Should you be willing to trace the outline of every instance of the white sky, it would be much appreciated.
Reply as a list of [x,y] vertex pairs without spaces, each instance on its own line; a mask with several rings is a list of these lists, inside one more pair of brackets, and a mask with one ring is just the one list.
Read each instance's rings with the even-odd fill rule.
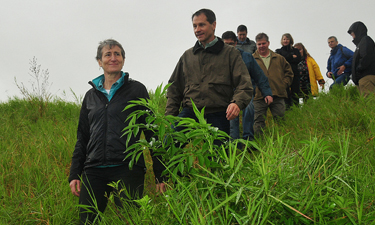
[[280,40],[283,33],[291,33],[295,42],[302,42],[318,63],[325,80],[326,64],[330,49],[327,44],[327,38],[332,35],[336,36],[341,44],[353,50],[356,49],[347,30],[352,23],[359,20],[365,23],[371,37],[375,38],[375,23],[374,18],[375,0],[309,0],[287,0],[209,1],[196,0],[184,1],[161,0],[151,1],[110,0],[106,1],[90,0],[75,1],[71,0],[59,1],[44,0],[32,1],[17,0],[3,1],[0,10],[0,32],[1,36],[0,49],[0,69],[1,73],[0,92],[0,101],[6,101],[9,96],[22,96],[14,83],[14,77],[27,86],[31,78],[29,74],[29,61],[35,56],[42,69],[48,69],[50,73],[51,93],[63,98],[63,90],[67,93],[66,100],[74,100],[70,88],[79,96],[83,95],[91,86],[86,83],[102,73],[95,59],[96,51],[99,41],[109,38],[114,38],[122,44],[126,52],[126,60],[123,70],[129,72],[131,77],[145,84],[147,88],[153,90],[162,83],[166,84],[179,58],[185,50],[193,46],[196,40],[192,30],[191,15],[200,8],[209,8],[215,12],[217,20],[216,35],[221,37],[222,33],[228,30],[236,31],[238,25],[243,24],[248,27],[248,35],[251,40],[260,32],[265,32],[270,38],[270,48],[274,50],[280,47]]

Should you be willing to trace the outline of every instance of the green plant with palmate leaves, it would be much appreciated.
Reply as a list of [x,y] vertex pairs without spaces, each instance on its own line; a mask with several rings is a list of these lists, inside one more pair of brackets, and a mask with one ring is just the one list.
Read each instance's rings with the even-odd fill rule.
[[[137,161],[146,147],[157,155],[161,156],[167,167],[166,171],[170,171],[174,176],[170,176],[173,180],[177,175],[188,176],[202,172],[204,168],[221,168],[220,161],[228,161],[233,166],[236,155],[236,150],[235,145],[239,142],[250,145],[244,140],[229,141],[229,135],[215,127],[208,124],[204,117],[204,107],[200,112],[193,102],[193,108],[198,121],[190,118],[182,118],[168,115],[166,116],[159,110],[160,104],[160,96],[164,96],[169,85],[166,85],[162,90],[162,86],[158,86],[154,95],[153,100],[144,99],[134,100],[124,110],[140,105],[147,108],[147,110],[138,110],[129,115],[128,119],[130,123],[124,130],[123,136],[129,141],[132,135],[136,135],[143,129],[151,130],[155,134],[151,141],[141,140],[126,149],[128,153],[127,158],[131,158],[131,166]],[[136,124],[137,119],[142,116],[146,117],[146,124]],[[215,140],[221,141],[224,145],[214,145]],[[182,131],[176,131],[173,127],[183,127]],[[229,147],[235,151],[227,151]],[[227,154],[230,153],[235,155]]]

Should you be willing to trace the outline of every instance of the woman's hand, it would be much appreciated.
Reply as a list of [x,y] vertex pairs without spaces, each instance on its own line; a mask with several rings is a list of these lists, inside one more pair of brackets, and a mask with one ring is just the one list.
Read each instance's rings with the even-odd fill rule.
[[166,188],[165,183],[160,183],[156,184],[156,192],[159,193],[163,194],[166,190]]
[[80,182],[81,184],[80,180],[74,179],[76,180],[72,180],[70,183],[70,186],[72,194],[78,197],[80,196],[80,184],[81,186]]

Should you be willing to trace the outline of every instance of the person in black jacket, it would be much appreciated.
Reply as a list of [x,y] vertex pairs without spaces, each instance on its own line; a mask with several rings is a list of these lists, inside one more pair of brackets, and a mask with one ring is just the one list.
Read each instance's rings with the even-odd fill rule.
[[359,89],[360,93],[366,96],[370,93],[375,92],[375,45],[373,39],[367,35],[367,29],[363,22],[358,21],[352,24],[347,32],[353,37],[353,42],[356,46],[355,52],[353,56],[352,69],[352,79]]
[[302,60],[299,50],[293,47],[294,41],[292,37],[289,33],[286,33],[282,35],[281,42],[282,46],[279,50],[277,48],[275,52],[283,56],[291,66],[294,75],[292,83],[289,91],[289,87],[287,90],[288,96],[285,100],[286,108],[287,109],[294,105],[299,105],[299,98],[298,96],[300,92],[300,79],[298,67],[298,63]]
[[[126,137],[121,138],[123,129],[128,125],[127,117],[130,113],[143,108],[139,107],[133,107],[123,112],[129,101],[141,98],[150,98],[144,85],[137,81],[130,79],[128,73],[122,72],[125,58],[125,52],[120,43],[111,38],[99,43],[96,59],[105,73],[89,82],[92,87],[86,94],[82,103],[77,132],[77,140],[74,151],[70,170],[69,181],[72,194],[79,197],[79,204],[88,206],[92,213],[81,207],[80,212],[80,219],[82,224],[87,222],[91,223],[96,220],[97,214],[95,204],[102,213],[107,206],[107,197],[114,189],[107,184],[119,181],[119,190],[126,189],[120,193],[121,197],[128,199],[134,199],[141,198],[143,194],[145,169],[146,169],[143,155],[133,167],[129,170],[129,160],[124,160],[126,156]],[[155,177],[160,181],[162,172],[164,168],[157,158],[153,157]],[[131,137],[129,146],[140,139],[140,135]],[[153,134],[144,130],[146,139],[150,139]],[[165,190],[164,183],[156,185],[158,189]],[[119,198],[114,198],[117,206],[122,207]],[[141,117],[139,123],[145,123],[144,118]]]

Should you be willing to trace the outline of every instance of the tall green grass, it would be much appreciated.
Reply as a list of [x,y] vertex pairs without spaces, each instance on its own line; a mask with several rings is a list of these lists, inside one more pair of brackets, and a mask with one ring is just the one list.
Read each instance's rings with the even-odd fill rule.
[[18,99],[13,99],[5,103],[0,104],[0,179],[0,224],[68,224],[76,220],[75,216],[77,212],[75,206],[76,200],[71,196],[67,180],[72,152],[76,135],[77,119],[79,115],[79,106],[61,101],[49,102],[41,115],[39,105],[34,102]]
[[[152,173],[148,172],[144,198],[138,201],[140,208],[135,208],[125,203],[125,209],[117,209],[111,201],[102,217],[102,224],[361,224],[375,224],[375,133],[374,112],[375,100],[373,96],[362,98],[355,87],[333,89],[330,93],[323,93],[316,99],[311,99],[301,107],[295,107],[287,112],[284,119],[275,123],[270,119],[263,137],[256,139],[255,143],[244,143],[258,146],[260,150],[249,154],[248,149],[242,150],[236,148],[236,142],[227,143],[223,148],[210,147],[221,154],[214,158],[218,164],[207,164],[199,158],[199,154],[205,154],[203,150],[204,142],[194,141],[184,149],[175,149],[177,155],[189,151],[194,157],[178,158],[179,163],[172,165],[173,160],[167,161],[173,181],[168,183],[169,190],[161,196],[155,193]],[[72,152],[74,148],[79,111],[79,106],[59,100],[48,103],[42,114],[35,103],[19,99],[13,99],[8,102],[0,104],[0,148],[0,224],[74,224],[78,222],[77,198],[72,196],[67,180]],[[153,111],[161,117],[154,116],[164,122],[165,96],[160,88],[152,94]],[[192,136],[186,135],[192,140],[205,139],[193,133],[205,131],[217,132],[213,129],[205,128],[195,123],[191,128]],[[185,176],[174,175],[183,165]],[[169,128],[165,125],[163,133],[167,132]],[[147,163],[151,167],[151,161],[148,156]],[[225,136],[219,132],[212,135]],[[211,169],[208,165],[214,165],[216,169]]]

